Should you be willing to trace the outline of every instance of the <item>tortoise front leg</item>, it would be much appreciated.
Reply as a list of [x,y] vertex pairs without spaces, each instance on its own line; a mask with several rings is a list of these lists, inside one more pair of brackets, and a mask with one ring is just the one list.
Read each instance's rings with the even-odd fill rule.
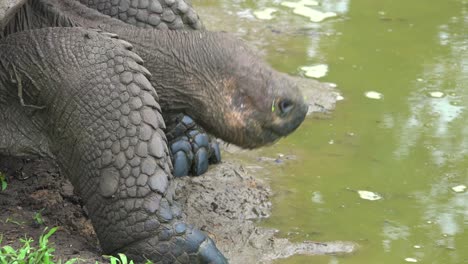
[[35,109],[39,113],[31,117],[32,122],[39,118],[43,124],[43,132],[49,140],[52,151],[61,169],[69,178],[82,197],[104,252],[109,253],[122,252],[139,261],[149,259],[157,263],[226,263],[226,260],[207,235],[180,221],[180,209],[172,198],[172,185],[171,164],[165,136],[163,131],[164,125],[155,91],[146,77],[149,73],[140,65],[142,61],[138,56],[130,51],[131,45],[96,32],[75,28],[54,28],[17,33],[0,40],[0,98],[14,97],[17,83],[10,81],[13,69],[17,70],[18,76],[23,82],[25,100],[35,105],[44,105],[45,109]]

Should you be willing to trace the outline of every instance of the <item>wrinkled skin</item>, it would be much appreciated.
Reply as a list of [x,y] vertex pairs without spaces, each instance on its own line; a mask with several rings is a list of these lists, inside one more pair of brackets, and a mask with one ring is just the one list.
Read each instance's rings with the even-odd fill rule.
[[[181,212],[173,196],[171,165],[162,115],[181,112],[189,115],[211,133],[229,142],[249,149],[271,143],[295,130],[306,116],[307,108],[300,93],[288,76],[275,71],[263,62],[241,41],[225,33],[164,31],[137,29],[83,8],[74,2],[48,0],[49,6],[40,0],[31,1],[20,8],[13,10],[3,32],[11,35],[0,40],[0,110],[1,154],[42,156],[54,158],[83,198],[101,244],[106,253],[124,252],[140,262],[147,258],[159,263],[225,263],[226,261],[209,237],[192,227],[178,221]],[[127,42],[108,38],[114,34],[90,32],[79,29],[47,29],[17,33],[12,32],[47,26],[78,26],[103,29],[116,34]],[[133,43],[135,52],[144,58],[146,70],[140,57],[128,50],[132,47],[128,42]],[[147,80],[151,72],[151,83]]]

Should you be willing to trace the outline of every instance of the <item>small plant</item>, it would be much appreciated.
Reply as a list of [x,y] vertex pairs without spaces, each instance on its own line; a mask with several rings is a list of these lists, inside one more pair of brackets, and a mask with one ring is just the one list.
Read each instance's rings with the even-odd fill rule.
[[45,209],[41,209],[41,210],[35,213],[33,217],[34,221],[39,225],[43,225],[44,224],[44,220],[42,216],[42,211]]
[[[37,248],[32,246],[33,240],[32,238],[19,239],[23,246],[19,249],[15,249],[11,246],[7,245],[1,247],[3,237],[0,233],[0,264],[69,264],[73,264],[79,261],[84,261],[77,258],[71,259],[63,263],[61,260],[54,262],[54,254],[55,250],[49,242],[49,238],[57,231],[57,227],[53,227],[46,234],[47,228],[44,229],[44,233],[39,238]],[[125,254],[119,253],[118,257],[114,256],[103,256],[109,260],[110,264],[134,264],[134,260],[129,260]],[[154,263],[148,260],[144,264],[152,264]],[[97,260],[94,264],[100,264]]]
[[[56,231],[58,227],[55,227],[45,234],[41,235],[38,242],[38,248],[36,248],[31,245],[33,241],[31,238],[25,238],[20,240],[23,245],[20,249],[15,249],[12,247],[7,245],[0,248],[0,264],[8,264],[12,263],[17,264],[54,264],[53,259],[53,252],[56,250],[49,243],[49,239]],[[75,263],[79,259],[71,259],[63,264],[71,264]],[[0,237],[0,245],[2,241],[2,237]],[[46,232],[47,228],[43,231]],[[61,261],[57,262],[60,264]]]
[[6,175],[4,173],[0,172],[0,189],[1,191],[5,191],[7,187]]
[[110,263],[113,264],[134,264],[133,260],[129,260],[131,261],[129,263],[127,256],[124,254],[120,253],[119,252],[118,257],[112,256],[103,256],[107,259],[109,259]]
[[[118,257],[114,256],[103,256],[110,261],[110,264],[134,264],[133,260],[131,260],[129,261],[126,255],[121,253],[118,253]],[[147,264],[152,264],[154,263],[148,260],[144,263]],[[96,264],[98,264],[97,261]]]
[[10,217],[9,217],[4,221],[6,225],[6,223],[12,223],[17,225],[20,226],[24,224],[24,222],[19,222]]

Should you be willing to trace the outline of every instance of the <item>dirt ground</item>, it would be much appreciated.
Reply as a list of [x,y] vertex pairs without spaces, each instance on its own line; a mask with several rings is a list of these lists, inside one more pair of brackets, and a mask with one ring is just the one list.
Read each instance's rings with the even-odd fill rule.
[[[232,263],[269,263],[275,259],[287,257],[296,254],[340,254],[353,252],[356,248],[354,244],[343,242],[332,242],[328,243],[318,242],[291,243],[286,239],[275,237],[276,230],[259,227],[255,224],[260,220],[270,215],[271,205],[270,198],[272,192],[266,184],[251,176],[250,172],[241,165],[230,161],[225,161],[221,165],[213,166],[206,175],[199,177],[186,177],[176,180],[176,196],[183,206],[186,221],[199,227],[213,238],[219,247]],[[37,240],[46,226],[50,227],[59,226],[58,232],[50,239],[55,245],[57,257],[63,260],[79,257],[83,263],[105,262],[92,226],[82,205],[80,198],[73,193],[73,187],[60,173],[58,168],[52,161],[42,160],[26,160],[0,156],[0,171],[7,174],[8,188],[0,194],[0,234],[4,234],[2,245],[18,246],[20,239],[26,236]],[[41,215],[45,224],[39,225],[34,217],[38,211]]]
[[[270,215],[271,207],[270,197],[272,193],[268,185],[252,176],[254,172],[248,170],[240,164],[228,160],[217,166],[212,166],[206,175],[199,177],[177,179],[176,195],[184,208],[186,221],[208,232],[231,263],[271,263],[274,259],[283,258],[296,254],[337,254],[350,253],[356,250],[356,245],[345,242],[317,242],[291,243],[286,239],[275,237],[276,230],[262,228],[257,226],[258,221]],[[53,161],[41,160],[26,160],[0,156],[0,171],[7,174],[8,187],[4,192],[0,192],[0,232],[3,236],[2,245],[18,246],[20,238],[31,237],[36,241],[46,226],[50,227],[59,226],[58,232],[50,239],[55,245],[57,257],[63,260],[79,257],[85,263],[105,262],[92,226],[82,205],[80,198],[73,193],[73,187],[63,176]],[[337,94],[332,85],[320,83],[316,81],[298,78],[299,85],[303,90],[309,101],[311,112],[326,114],[334,108]],[[0,20],[6,9],[13,4],[16,0],[0,0]],[[45,223],[41,226],[33,218],[40,211]]]

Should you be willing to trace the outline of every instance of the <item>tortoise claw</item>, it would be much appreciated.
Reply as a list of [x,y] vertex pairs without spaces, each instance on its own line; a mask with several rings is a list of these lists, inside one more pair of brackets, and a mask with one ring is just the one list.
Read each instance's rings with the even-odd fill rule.
[[166,132],[172,154],[172,159],[174,168],[173,175],[179,177],[189,175],[198,176],[203,174],[208,170],[209,164],[216,164],[221,162],[221,155],[219,145],[214,138],[212,138],[188,116],[180,115],[175,120],[175,125],[170,126],[171,128],[167,134]]

